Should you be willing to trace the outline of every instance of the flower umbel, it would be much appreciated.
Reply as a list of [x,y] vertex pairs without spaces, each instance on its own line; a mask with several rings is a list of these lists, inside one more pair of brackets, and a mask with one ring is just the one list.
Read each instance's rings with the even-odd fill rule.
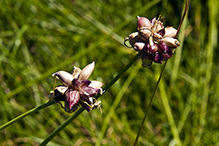
[[180,45],[178,40],[175,37],[177,33],[176,29],[172,27],[168,27],[164,28],[163,24],[164,18],[160,16],[159,16],[157,20],[156,21],[156,17],[149,20],[147,18],[138,16],[137,31],[132,33],[127,37],[125,39],[125,44],[127,40],[128,41],[135,51],[140,52],[140,57],[142,60],[142,66],[146,67],[151,65],[152,63],[153,62],[158,63],[162,63],[162,61],[165,61],[171,57],[173,53],[175,48],[176,48]]
[[89,63],[82,71],[80,68],[74,67],[73,73],[71,74],[67,72],[63,71],[59,71],[51,75],[55,77],[64,85],[58,86],[54,89],[55,90],[50,92],[50,97],[55,100],[58,101],[62,101],[66,102],[64,107],[65,111],[70,113],[73,112],[78,109],[80,103],[88,112],[91,110],[96,108],[100,108],[100,101],[95,101],[97,100],[93,97],[95,96],[99,93],[102,94],[102,90],[101,88],[103,85],[103,83],[98,81],[92,81],[88,80],[88,78],[91,74],[94,68],[95,64],[93,61],[90,65]]

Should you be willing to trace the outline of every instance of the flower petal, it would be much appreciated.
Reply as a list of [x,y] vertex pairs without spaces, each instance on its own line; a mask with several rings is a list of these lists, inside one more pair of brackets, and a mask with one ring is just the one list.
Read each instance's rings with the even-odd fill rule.
[[163,56],[162,58],[162,53],[158,52],[156,52],[153,57],[154,58],[152,58],[154,62],[158,63],[162,63]]
[[81,83],[80,87],[81,86],[82,87],[83,86],[87,86],[92,82],[89,80],[82,80]]
[[57,77],[61,82],[63,84],[68,87],[70,84],[71,86],[72,79],[73,81],[73,76],[69,73],[65,71],[59,71],[51,75]]
[[87,98],[96,96],[100,91],[100,89],[99,88],[95,88],[87,86],[84,86],[80,88],[79,93],[82,97],[86,97]]
[[137,41],[141,41],[140,36],[139,38],[138,32],[134,32],[132,33],[128,36],[130,45],[133,47],[134,47],[134,45]]
[[[162,29],[158,31],[157,34],[158,34],[160,35],[156,35],[159,36],[159,38],[163,37],[165,34],[165,29]],[[155,34],[156,34],[157,33],[155,33]]]
[[145,27],[143,27],[139,29],[139,36],[144,42],[148,42],[149,37],[153,34],[152,33],[150,29]]
[[164,37],[175,37],[177,33],[177,30],[175,28],[171,27],[166,27],[165,29],[165,33]]
[[59,101],[64,101],[64,94],[68,88],[69,87],[63,86],[57,86],[54,90],[54,92],[53,97],[54,95],[53,99]]
[[81,69],[77,67],[74,66],[73,72],[72,75],[74,79],[77,79],[79,76],[81,72]]
[[94,68],[95,64],[94,60],[91,64],[89,64],[84,68],[83,69],[81,72],[80,77],[79,75],[79,80],[84,80],[88,79],[88,78],[91,74]]
[[156,44],[152,44],[154,45],[147,44],[147,47],[148,51],[147,49],[148,53],[152,54],[150,53],[153,53],[157,52],[158,49],[158,45]]
[[133,47],[135,51],[140,52],[142,49],[143,51],[143,49],[145,45],[145,43],[143,42],[136,42]]
[[143,27],[146,27],[151,28],[152,25],[150,21],[145,17],[141,17],[137,16],[138,20],[138,25],[137,29],[139,29]]
[[101,88],[104,84],[103,83],[99,81],[94,80],[90,82],[92,83],[89,84],[89,87],[97,88]]
[[79,79],[73,79],[71,87],[73,88],[71,89],[78,90],[79,90],[79,89],[81,85],[81,83]]
[[80,100],[80,96],[78,91],[77,90],[69,89],[68,89],[65,94],[65,101],[67,104],[70,110],[71,109],[72,109],[73,106],[77,104],[78,104],[79,100]]
[[157,32],[164,28],[163,24],[160,20],[156,20],[154,24],[151,29],[154,31],[152,32]]
[[165,42],[166,43],[168,47],[173,48],[175,48],[179,46],[180,44],[178,40],[174,38],[170,37],[166,37],[162,39],[164,43]]
[[173,53],[172,50],[169,49],[166,53],[163,53],[163,61],[165,61],[172,57]]
[[153,26],[156,21],[156,17],[152,18],[150,21],[152,24]]
[[163,53],[166,53],[169,49],[166,43],[164,42],[162,42],[159,46],[160,51],[159,49],[159,51]]

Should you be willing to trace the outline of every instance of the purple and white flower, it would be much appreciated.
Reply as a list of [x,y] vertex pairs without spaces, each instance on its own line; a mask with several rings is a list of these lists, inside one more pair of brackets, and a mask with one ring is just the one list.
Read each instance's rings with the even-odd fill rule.
[[78,109],[80,103],[87,111],[89,111],[96,108],[100,108],[100,101],[95,101],[97,100],[93,97],[95,96],[99,93],[102,94],[102,90],[101,88],[103,85],[103,83],[99,81],[92,81],[88,80],[88,78],[91,74],[94,68],[95,64],[93,61],[90,65],[89,63],[82,71],[80,68],[74,67],[73,73],[71,74],[65,71],[59,71],[53,74],[52,76],[56,77],[63,85],[59,86],[56,87],[54,91],[51,92],[50,97],[53,97],[54,100],[59,101],[64,101],[65,103],[64,110],[70,113],[73,112]]

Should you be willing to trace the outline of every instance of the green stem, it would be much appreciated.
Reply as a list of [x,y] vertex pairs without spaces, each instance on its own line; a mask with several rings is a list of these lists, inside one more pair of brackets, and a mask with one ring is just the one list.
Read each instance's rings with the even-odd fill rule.
[[[43,146],[47,144],[50,141],[62,130],[73,120],[84,111],[84,107],[83,109],[82,107],[78,110],[70,117],[55,130],[45,139],[44,140],[39,146]],[[106,91],[122,76],[138,59],[139,58],[139,54],[137,54],[129,63],[129,64],[124,67],[112,81],[111,79],[111,82],[104,87],[103,90]],[[101,95],[99,94],[94,98],[98,99]]]
[[[155,95],[157,89],[162,76],[166,66],[167,62],[167,60],[164,65],[161,73],[159,78],[157,82],[157,84],[153,93],[152,98],[146,111],[146,113],[144,117],[139,131],[134,143],[134,146],[136,146],[142,130],[143,128],[143,126],[147,118],[147,116],[149,112],[151,106],[153,102]],[[186,0],[186,3],[182,18],[181,19],[180,23],[177,30],[177,34],[176,34],[175,38],[177,37],[180,30],[185,17],[189,6],[191,1],[191,0],[188,1]]]
[[57,102],[54,101],[51,101],[47,102],[47,103],[34,108],[30,110],[15,118],[1,126],[0,127],[0,131],[16,122],[29,115],[38,111],[51,105]]
[[160,75],[155,88],[151,99],[147,109],[146,110],[145,116],[144,117],[139,131],[134,143],[134,146],[136,146],[141,133],[145,122],[146,120],[150,109],[154,99],[156,91],[160,82],[162,76],[164,72],[166,65],[168,61],[169,60],[167,60],[164,65],[163,67]]
[[71,122],[73,121],[71,120],[73,120],[84,111],[84,107],[83,109],[82,107],[78,110],[70,117],[63,123],[55,130],[45,139],[44,140],[39,146],[44,146],[45,145],[50,141],[51,141],[52,138],[53,140],[53,136],[54,137],[62,130]]
[[[105,92],[106,91],[120,78],[133,64],[138,60],[139,56],[139,54],[138,54],[128,63],[130,64],[128,64],[120,71],[116,77],[114,77],[114,79],[108,84],[104,87]],[[100,98],[98,97],[100,96],[96,97],[96,98]]]

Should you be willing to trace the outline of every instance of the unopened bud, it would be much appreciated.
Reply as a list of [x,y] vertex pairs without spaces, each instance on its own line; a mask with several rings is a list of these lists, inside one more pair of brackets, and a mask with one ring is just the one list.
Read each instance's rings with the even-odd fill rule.
[[145,17],[141,17],[137,16],[138,20],[138,25],[137,29],[139,29],[143,27],[146,27],[151,28],[152,26],[151,22],[146,18]]
[[167,45],[165,42],[162,42],[159,46],[160,52],[165,53],[169,50],[168,46]]
[[129,43],[133,48],[134,46],[134,45],[136,42],[141,40],[139,36],[138,37],[138,32],[133,32],[135,33],[131,33],[128,37]]
[[145,27],[143,27],[139,29],[139,36],[144,42],[148,42],[149,37],[153,34],[152,33],[151,30]]
[[163,61],[165,61],[172,57],[173,52],[171,52],[173,51],[169,49],[166,53],[163,53]]
[[162,63],[163,56],[162,58],[162,53],[158,52],[156,52],[153,57],[154,58],[152,58],[154,62],[158,63]]
[[164,37],[173,37],[174,39],[175,35],[176,37],[177,31],[175,28],[171,27],[166,27],[165,29],[165,33]]
[[180,44],[178,40],[174,38],[170,37],[166,37],[161,40],[166,43],[168,47],[173,48],[175,48],[179,46]]
[[141,42],[137,42],[133,45],[135,46],[133,47],[135,51],[139,52],[139,51],[143,50],[143,49],[145,45],[145,43]]
[[154,53],[158,51],[158,45],[156,44],[152,44],[154,45],[147,44],[147,52],[151,54],[152,53]]

